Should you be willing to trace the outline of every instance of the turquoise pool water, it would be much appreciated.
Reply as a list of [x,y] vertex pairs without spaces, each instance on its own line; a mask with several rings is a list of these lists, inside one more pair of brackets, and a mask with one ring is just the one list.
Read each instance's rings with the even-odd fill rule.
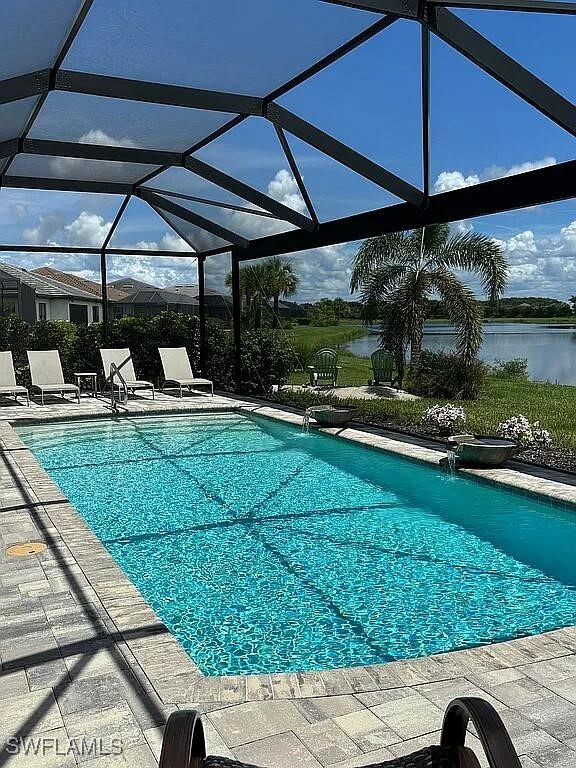
[[205,674],[236,674],[304,670],[365,664],[424,655],[538,632],[576,623],[576,515],[568,510],[459,477],[452,480],[442,471],[319,434],[301,435],[297,429],[270,420],[228,415],[127,418],[18,428],[19,434]]

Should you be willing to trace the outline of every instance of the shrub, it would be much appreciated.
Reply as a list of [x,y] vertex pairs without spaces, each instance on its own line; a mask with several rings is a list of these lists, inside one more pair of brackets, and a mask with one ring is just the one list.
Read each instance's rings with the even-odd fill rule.
[[525,447],[549,448],[552,443],[549,432],[541,427],[539,421],[531,422],[523,414],[511,417],[504,422],[500,423],[498,427],[498,434],[502,437],[513,440]]
[[[26,350],[59,349],[65,376],[70,380],[74,371],[91,370],[103,373],[99,349],[104,345],[102,325],[98,324],[87,326],[73,324],[63,321],[40,321],[29,324],[14,317],[0,318],[0,349],[11,349],[19,379],[26,384],[30,384]],[[166,312],[151,318],[134,316],[128,316],[109,322],[108,347],[127,347],[131,349],[137,374],[144,379],[157,383],[162,371],[158,348],[162,346],[186,346],[194,372],[200,370],[199,320],[195,316]],[[280,331],[260,330],[244,332],[242,342],[242,373],[241,384],[244,391],[255,394],[268,391],[272,385],[285,383],[290,373],[297,365],[294,354],[284,333]],[[206,376],[213,380],[217,389],[234,390],[234,353],[232,332],[216,320],[207,320]]]
[[476,359],[466,363],[459,355],[442,352],[421,351],[418,366],[411,366],[407,383],[407,388],[419,395],[432,398],[451,399],[463,399],[470,400],[477,399],[487,384],[488,374],[488,369],[482,362]]
[[507,360],[496,360],[492,365],[488,366],[490,375],[495,378],[504,379],[513,379],[528,380],[528,364],[527,359],[518,358]]
[[436,428],[442,433],[452,433],[457,428],[463,427],[466,422],[466,414],[462,407],[451,404],[440,405],[440,403],[427,408],[422,418],[423,423]]
[[284,384],[295,366],[294,353],[284,335],[274,331],[261,330],[244,332],[242,340],[242,370],[241,391],[252,394],[269,391],[273,384]]
[[297,340],[292,337],[290,341],[293,354],[294,361],[293,369],[300,368],[305,371],[307,365],[312,365],[314,361],[314,357],[318,346],[304,340]]

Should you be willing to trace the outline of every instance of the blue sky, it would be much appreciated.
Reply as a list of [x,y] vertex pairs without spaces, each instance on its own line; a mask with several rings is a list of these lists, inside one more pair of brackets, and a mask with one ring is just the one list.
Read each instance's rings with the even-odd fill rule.
[[[371,15],[311,0],[294,0],[290,5],[258,0],[235,4],[227,0],[211,0],[210,4],[177,0],[124,0],[119,14],[115,0],[97,0],[65,64],[66,68],[263,95],[376,19]],[[443,191],[575,158],[576,140],[439,40],[432,39],[431,170],[436,191]],[[421,185],[419,28],[413,23],[400,20],[361,47],[281,99],[280,103],[417,186]],[[32,137],[181,150],[224,121],[227,116],[173,107],[162,107],[59,92],[51,94],[32,131]],[[571,201],[455,224],[455,228],[480,230],[500,241],[511,263],[509,294],[544,294],[565,298],[576,292],[576,202]],[[111,196],[1,189],[0,196],[0,240],[5,243],[57,244],[99,246],[121,200]],[[487,11],[457,11],[461,17],[573,102],[576,98],[574,39],[576,17]],[[271,124],[252,117],[199,153],[200,157],[299,210],[304,208]],[[292,137],[288,137],[321,220],[395,203],[393,196]],[[345,295],[355,243],[294,256],[294,262],[302,278],[299,299]],[[133,199],[113,242],[117,245],[172,249],[183,244],[143,202]],[[193,261],[149,257],[111,260],[111,276],[129,274],[159,284],[195,281]],[[96,257],[12,254],[0,254],[0,258],[29,267],[47,263],[91,276],[97,273]],[[251,238],[277,230],[278,224],[262,217],[194,207]],[[19,157],[13,171],[21,173],[39,169],[52,175],[81,176],[83,161]],[[179,168],[154,179],[153,186],[215,197],[210,185]],[[41,66],[50,53],[37,49],[34,62],[0,57],[1,77]],[[207,260],[207,280],[218,287],[230,265],[227,256]],[[25,29],[20,0],[8,0],[8,18]],[[76,0],[54,0],[54,14],[64,14]],[[0,106],[0,133],[8,129],[8,110]],[[223,38],[220,20],[224,13],[229,21]],[[116,169],[121,178],[135,169]],[[240,202],[220,193],[222,202]]]

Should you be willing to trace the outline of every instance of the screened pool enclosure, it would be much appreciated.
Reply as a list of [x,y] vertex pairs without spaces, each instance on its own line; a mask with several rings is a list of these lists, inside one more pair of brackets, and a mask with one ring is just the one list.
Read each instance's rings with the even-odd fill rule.
[[[576,161],[572,160],[576,121],[572,68],[555,87],[547,83],[546,57],[553,55],[553,41],[545,39],[545,19],[562,14],[568,27],[575,24],[576,3],[555,0],[164,0],[3,0],[0,33],[0,199],[17,189],[109,197],[114,213],[99,242],[84,246],[26,242],[2,242],[0,251],[99,255],[104,306],[103,321],[107,322],[106,255],[179,257],[198,260],[201,342],[205,344],[204,269],[210,257],[231,252],[236,362],[239,366],[240,332],[239,268],[242,261],[309,250],[437,222],[449,222],[576,197]],[[435,51],[485,79],[519,106],[524,121],[532,113],[565,142],[557,163],[514,175],[505,174],[450,191],[440,191],[433,185],[431,131],[451,130],[434,113],[435,88],[450,89],[450,83],[433,85]],[[179,250],[118,242],[117,233],[134,202],[152,212],[178,238]],[[390,130],[402,126],[394,115],[409,100],[414,110],[410,121],[411,155]],[[298,194],[279,196],[268,181],[278,167],[287,169]],[[355,91],[364,101],[354,130],[339,128],[338,114],[353,107]],[[330,207],[321,200],[319,177],[326,188],[348,191]],[[361,81],[355,83],[344,66],[356,56]],[[373,69],[377,55],[362,60],[362,50],[382,51],[382,68]],[[377,106],[377,118],[371,125],[363,111]],[[500,120],[495,102],[494,124]]]

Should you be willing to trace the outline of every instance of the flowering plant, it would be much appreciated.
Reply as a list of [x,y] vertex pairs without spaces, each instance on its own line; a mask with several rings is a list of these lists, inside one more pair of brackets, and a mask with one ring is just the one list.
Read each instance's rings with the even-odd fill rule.
[[511,417],[507,420],[499,424],[498,430],[498,434],[502,437],[514,440],[520,445],[524,447],[535,447],[546,448],[550,447],[552,442],[549,431],[541,427],[539,421],[531,422],[523,414]]
[[443,433],[448,433],[453,431],[456,426],[464,425],[466,421],[466,414],[462,407],[451,404],[441,405],[437,404],[427,408],[422,419],[424,423],[438,428]]

